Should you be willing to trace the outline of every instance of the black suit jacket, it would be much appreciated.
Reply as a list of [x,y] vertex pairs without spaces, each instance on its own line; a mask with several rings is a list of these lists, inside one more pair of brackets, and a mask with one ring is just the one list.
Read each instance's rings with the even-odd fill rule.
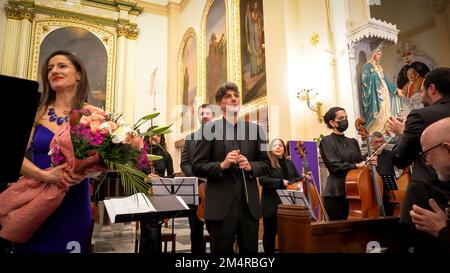
[[283,177],[282,169],[275,168],[271,168],[268,175],[259,177],[259,182],[262,187],[261,201],[263,217],[268,217],[275,216],[277,212],[278,205],[282,203],[276,191],[278,189],[286,189],[283,180],[285,179],[290,181],[302,179],[298,172],[296,168],[291,160],[286,160],[286,165],[288,172],[288,177]]
[[183,171],[184,175],[188,177],[195,176],[193,172],[192,165],[194,154],[194,148],[195,144],[194,135],[196,133],[192,133],[185,138],[185,141],[183,149],[181,156],[181,160],[180,165],[182,171]]
[[203,127],[202,140],[196,141],[193,165],[194,174],[199,177],[206,177],[208,182],[205,189],[205,219],[220,221],[226,217],[231,207],[236,190],[236,183],[243,183],[241,170],[234,166],[228,169],[222,171],[219,164],[224,160],[228,152],[238,148],[243,156],[244,154],[250,163],[252,170],[245,173],[248,192],[248,197],[247,204],[252,216],[256,219],[261,218],[261,208],[258,188],[256,177],[264,175],[269,171],[269,161],[266,151],[262,151],[263,145],[266,141],[265,135],[261,127],[255,124],[241,120],[238,121],[238,126],[237,140],[227,140],[225,137],[226,132],[225,128],[234,127],[224,119],[220,119],[209,123]]
[[393,162],[396,167],[402,169],[412,164],[412,173],[411,180],[408,186],[401,214],[401,222],[407,223],[411,223],[411,219],[409,212],[413,204],[429,209],[428,199],[432,197],[436,199],[437,202],[443,209],[450,198],[450,185],[439,181],[435,172],[431,167],[427,166],[424,160],[419,154],[422,151],[420,141],[421,133],[431,124],[443,118],[450,116],[450,98],[444,98],[433,105],[411,111],[407,118],[405,129],[398,142],[393,149]]

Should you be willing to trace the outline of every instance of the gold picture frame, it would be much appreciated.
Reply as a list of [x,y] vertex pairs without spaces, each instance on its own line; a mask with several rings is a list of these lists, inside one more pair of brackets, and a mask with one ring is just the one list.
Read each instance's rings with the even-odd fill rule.
[[87,31],[96,36],[104,47],[107,55],[106,74],[106,84],[105,111],[113,111],[114,107],[114,93],[115,73],[116,39],[115,31],[93,21],[88,21],[82,18],[65,16],[53,16],[40,19],[36,19],[33,23],[31,39],[31,46],[29,59],[28,76],[29,79],[38,80],[40,64],[39,65],[40,49],[41,45],[44,40],[49,34],[58,29],[70,27],[80,28]]

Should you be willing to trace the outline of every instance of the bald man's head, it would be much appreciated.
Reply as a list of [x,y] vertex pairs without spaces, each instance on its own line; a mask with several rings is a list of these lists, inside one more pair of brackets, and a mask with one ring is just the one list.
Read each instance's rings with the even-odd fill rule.
[[438,174],[440,180],[445,181],[450,181],[450,117],[439,120],[432,124],[423,131],[421,138],[421,143],[427,163],[431,165],[435,169]]

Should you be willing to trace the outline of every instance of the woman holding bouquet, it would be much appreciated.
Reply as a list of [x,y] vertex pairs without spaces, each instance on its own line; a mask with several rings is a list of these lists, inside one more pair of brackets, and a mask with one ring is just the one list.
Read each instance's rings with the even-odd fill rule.
[[24,158],[21,171],[24,176],[46,183],[52,183],[68,189],[60,205],[38,229],[25,244],[13,243],[13,252],[18,253],[86,253],[89,249],[93,226],[93,222],[90,199],[89,182],[85,174],[79,174],[68,171],[67,163],[55,167],[49,170],[44,170],[52,166],[49,154],[49,145],[53,138],[69,120],[69,114],[74,109],[80,109],[87,106],[85,102],[88,96],[89,88],[88,80],[84,66],[78,57],[67,51],[56,51],[47,58],[41,68],[43,91],[29,145],[32,150],[32,161]]

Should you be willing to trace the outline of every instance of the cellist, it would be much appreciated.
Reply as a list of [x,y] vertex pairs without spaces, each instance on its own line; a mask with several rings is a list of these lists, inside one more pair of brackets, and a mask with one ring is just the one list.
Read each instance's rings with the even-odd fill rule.
[[[345,137],[344,133],[348,128],[349,125],[345,109],[338,107],[332,107],[325,113],[324,120],[328,128],[332,130],[332,133],[322,138],[319,145],[320,154],[329,173],[323,193],[324,205],[330,220],[338,220],[347,219],[349,210],[349,206],[345,193],[345,181],[347,173],[353,169],[366,166],[366,162],[364,157],[361,152],[357,139]],[[377,162],[377,156],[372,156],[370,163],[376,166]]]

